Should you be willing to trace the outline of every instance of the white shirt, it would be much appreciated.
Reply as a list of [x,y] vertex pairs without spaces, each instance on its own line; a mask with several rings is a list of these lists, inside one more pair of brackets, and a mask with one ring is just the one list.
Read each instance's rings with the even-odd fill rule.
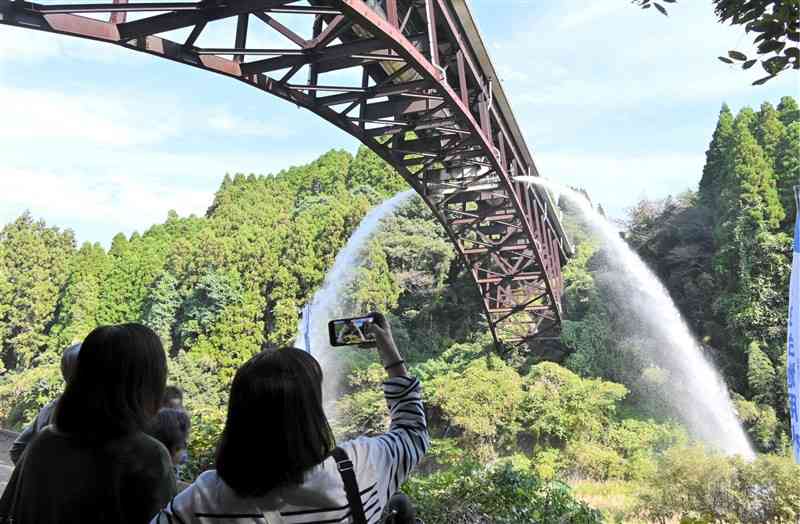
[[[175,497],[161,513],[152,520],[150,524],[275,524],[348,523],[352,522],[343,484],[334,459],[330,457],[308,472],[302,484],[279,488],[260,498],[241,498],[212,470],[206,471],[191,485]],[[421,397],[421,387],[418,379],[410,377],[395,377],[384,382],[383,387],[390,413],[391,421],[389,432],[376,437],[361,437],[339,445],[352,461],[368,523],[377,523],[388,500],[397,490],[428,449],[429,439]]]

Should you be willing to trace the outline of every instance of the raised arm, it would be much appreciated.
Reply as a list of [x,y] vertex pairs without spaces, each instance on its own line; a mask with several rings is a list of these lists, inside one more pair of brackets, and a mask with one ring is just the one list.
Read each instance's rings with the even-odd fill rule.
[[409,376],[405,363],[392,337],[391,328],[382,315],[376,315],[376,321],[373,327],[375,333],[378,351],[389,378],[382,384],[391,419],[389,431],[374,440],[381,449],[387,472],[384,497],[388,498],[398,490],[401,485],[429,448],[429,438],[421,394],[421,385],[417,378]]

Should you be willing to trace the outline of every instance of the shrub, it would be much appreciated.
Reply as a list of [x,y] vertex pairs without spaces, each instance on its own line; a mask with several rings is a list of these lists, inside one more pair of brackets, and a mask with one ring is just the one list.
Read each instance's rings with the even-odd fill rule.
[[602,522],[600,514],[583,503],[576,501],[567,485],[559,482],[544,482],[529,470],[515,467],[510,463],[487,467],[466,463],[426,477],[412,477],[403,487],[417,506],[419,516],[428,524],[520,524],[531,523],[544,524],[568,522],[575,524],[593,524]]
[[544,480],[554,480],[562,470],[564,466],[564,459],[561,452],[557,449],[549,448],[540,451],[536,453],[532,466],[540,478]]
[[516,417],[522,395],[522,379],[516,371],[497,357],[478,358],[466,366],[462,372],[452,372],[436,377],[427,384],[425,390],[429,407],[440,409],[446,419],[461,435],[460,440],[465,447],[484,458],[493,458],[496,449],[510,444],[516,433]]
[[613,449],[596,442],[579,441],[574,443],[570,443],[566,449],[567,458],[571,466],[570,469],[572,474],[577,477],[595,480],[622,479],[626,477],[626,463],[622,456]]
[[9,429],[20,430],[32,420],[43,406],[61,394],[64,384],[58,365],[47,365],[33,368],[4,377],[3,382],[0,386],[0,419],[2,419],[2,426]]
[[755,461],[747,462],[740,457],[726,457],[698,446],[669,449],[660,460],[656,471],[648,480],[647,487],[641,498],[640,514],[656,522],[664,523],[676,517],[688,522],[772,523],[797,522],[800,517],[800,468],[787,458],[772,456],[759,456]]
[[524,395],[520,411],[520,423],[524,431],[529,432],[537,443],[542,444],[561,445],[580,436],[586,439],[598,438],[604,434],[616,411],[618,402],[627,395],[627,389],[621,385],[597,379],[584,379],[565,368],[551,362],[544,362],[533,366],[524,380]]

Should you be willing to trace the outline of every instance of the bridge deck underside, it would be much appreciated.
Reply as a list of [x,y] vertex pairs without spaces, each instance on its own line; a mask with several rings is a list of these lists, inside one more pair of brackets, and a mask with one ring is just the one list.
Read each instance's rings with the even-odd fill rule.
[[[446,229],[479,288],[494,339],[506,345],[526,343],[531,337],[555,336],[561,317],[562,265],[566,259],[568,246],[548,196],[513,178],[517,176],[538,174],[509,110],[498,104],[495,97],[502,90],[471,43],[477,35],[468,33],[458,15],[466,8],[462,0],[215,0],[167,2],[115,0],[111,3],[38,4],[20,1],[0,0],[0,23],[104,41],[231,77],[312,111],[360,140],[393,166],[425,200]],[[227,48],[204,43],[204,34],[215,21],[233,18]],[[282,48],[254,47],[251,36],[256,25],[286,42]]]

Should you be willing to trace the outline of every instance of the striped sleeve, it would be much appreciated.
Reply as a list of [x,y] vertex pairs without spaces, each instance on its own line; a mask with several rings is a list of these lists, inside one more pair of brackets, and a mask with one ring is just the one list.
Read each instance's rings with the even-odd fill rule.
[[383,390],[388,405],[391,421],[389,431],[373,440],[377,448],[382,454],[386,467],[380,483],[386,500],[396,492],[429,448],[429,439],[425,414],[421,398],[421,388],[419,380],[413,377],[394,377],[383,383]]

